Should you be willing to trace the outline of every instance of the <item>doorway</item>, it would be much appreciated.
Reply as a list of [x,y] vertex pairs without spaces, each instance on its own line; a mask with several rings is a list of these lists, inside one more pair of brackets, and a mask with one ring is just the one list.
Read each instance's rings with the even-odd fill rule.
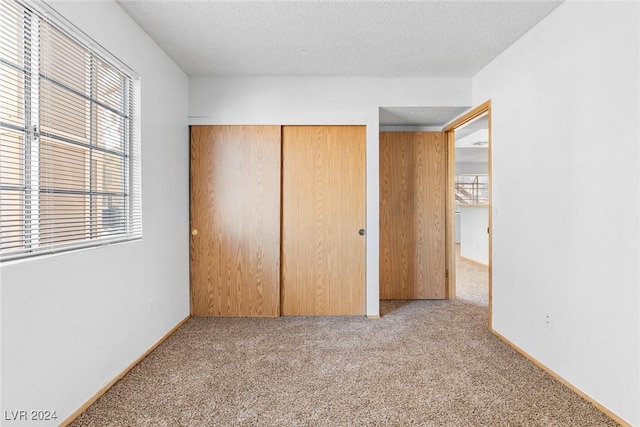
[[[456,130],[460,135],[466,132],[472,134],[475,127],[483,126],[485,134],[482,143],[485,152],[484,171],[476,173],[468,170],[470,177],[461,178],[485,204],[478,212],[484,212],[484,221],[481,214],[476,224],[484,223],[484,258],[479,258],[466,252],[473,246],[467,246],[463,253],[468,255],[464,262],[469,262],[481,272],[482,282],[483,303],[489,309],[489,327],[491,327],[491,265],[492,261],[491,234],[491,102],[488,101],[476,107],[379,107],[380,154],[381,168],[380,173],[381,191],[380,267],[385,263],[384,239],[384,171],[382,165],[384,159],[383,132],[441,132],[445,134],[446,162],[445,170],[446,177],[444,226],[445,230],[445,265],[444,272],[445,280],[444,299],[457,299],[457,264],[462,264],[463,258],[456,262],[461,255],[456,244],[456,195],[455,191],[456,177]],[[387,300],[384,296],[385,277],[381,268],[380,274],[380,293],[381,301],[380,312],[382,316],[405,304],[404,300]],[[480,248],[483,243],[476,241],[476,249]],[[409,180],[414,185],[417,181]],[[467,291],[461,290],[463,294]]]
[[449,209],[447,216],[449,220],[448,251],[448,266],[450,270],[449,293],[452,297],[474,304],[489,306],[489,327],[491,327],[491,309],[492,305],[491,282],[492,274],[491,211],[491,103],[487,101],[452,122],[444,128],[447,135],[449,157],[448,180]]
[[457,287],[456,291],[457,299],[477,305],[488,306],[488,201],[488,120],[485,114],[455,130],[455,179],[454,184],[455,212],[454,216],[455,226],[456,267]]

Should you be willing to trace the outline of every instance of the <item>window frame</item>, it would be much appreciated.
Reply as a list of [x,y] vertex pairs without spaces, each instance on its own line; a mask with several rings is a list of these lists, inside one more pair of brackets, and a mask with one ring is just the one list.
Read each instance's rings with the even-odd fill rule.
[[[140,134],[140,77],[131,69],[42,1],[26,2],[15,0],[7,8],[18,7],[18,29],[23,31],[19,50],[23,55],[23,67],[0,58],[0,65],[21,73],[22,81],[16,80],[16,94],[22,89],[23,127],[0,121],[0,130],[14,132],[22,137],[22,169],[20,180],[22,185],[12,188],[0,182],[0,191],[16,191],[17,196],[23,195],[19,210],[23,228],[20,237],[11,238],[10,242],[16,245],[0,251],[0,262],[32,257],[142,239],[141,139]],[[41,105],[44,95],[42,89],[47,84],[55,85],[66,94],[77,96],[88,104],[88,143],[42,129]],[[90,86],[83,93],[45,74],[40,59],[44,52],[42,28],[68,39],[79,46],[86,53],[85,62],[77,63],[79,67],[90,67],[86,82]],[[88,172],[82,180],[68,181],[82,183],[89,190],[56,189],[51,182],[46,182],[41,173],[44,139],[86,151],[89,161]],[[52,194],[86,196],[89,201],[89,214],[85,213],[81,221],[73,222],[81,230],[72,232],[76,239],[70,242],[56,241],[55,230],[50,243],[43,243],[41,228],[45,222],[41,199]],[[98,186],[99,179],[92,169],[96,152],[120,161],[122,172],[120,192],[99,191]],[[119,73],[122,93],[122,111],[99,99],[99,92],[92,87],[99,81],[99,68],[105,64]],[[122,138],[121,151],[100,146],[99,111],[113,113],[122,123],[118,136]],[[107,198],[107,210],[112,208],[112,197],[122,197],[122,213],[116,218],[122,222],[121,229],[111,234],[101,235],[106,227],[104,208],[102,212],[100,232],[94,210],[99,197]],[[68,66],[71,55],[64,57],[63,65]],[[0,227],[4,227],[4,216],[0,213]],[[65,106],[64,101],[58,101],[58,106]],[[88,230],[82,230],[83,224],[88,225]]]

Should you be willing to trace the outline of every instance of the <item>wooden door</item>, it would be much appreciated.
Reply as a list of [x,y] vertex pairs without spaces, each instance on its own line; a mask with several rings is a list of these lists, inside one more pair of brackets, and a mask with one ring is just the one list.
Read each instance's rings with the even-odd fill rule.
[[380,299],[442,299],[446,297],[446,243],[445,239],[446,223],[446,177],[447,157],[445,132],[384,133],[380,134]]
[[280,211],[281,143],[279,126],[192,126],[191,131],[191,206],[190,215],[192,231],[190,249],[191,310],[193,316],[235,316],[268,317],[279,316],[280,258]]
[[283,156],[282,276],[282,315],[359,315],[365,313],[365,237],[358,233],[365,225],[365,126],[284,126],[282,130]]

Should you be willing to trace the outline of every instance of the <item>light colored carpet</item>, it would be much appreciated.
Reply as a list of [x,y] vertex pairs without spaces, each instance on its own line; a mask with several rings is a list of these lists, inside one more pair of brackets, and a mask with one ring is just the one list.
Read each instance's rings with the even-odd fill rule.
[[487,330],[486,286],[482,297],[482,278],[477,276],[475,286],[464,286],[467,272],[458,274],[458,301],[383,301],[381,305],[382,319],[370,320],[360,317],[289,317],[266,319],[192,318],[76,420],[74,426],[407,426],[613,426],[617,425],[592,406],[497,339]]
[[470,261],[460,257],[460,245],[457,243],[456,248],[457,261],[456,259],[456,298],[459,300],[482,306],[488,306],[488,268],[478,263]]

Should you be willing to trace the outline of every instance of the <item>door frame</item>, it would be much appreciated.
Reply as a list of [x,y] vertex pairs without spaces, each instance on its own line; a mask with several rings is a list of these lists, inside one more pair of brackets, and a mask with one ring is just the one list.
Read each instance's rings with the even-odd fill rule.
[[487,100],[444,126],[442,130],[446,133],[447,147],[447,195],[446,216],[447,220],[446,235],[446,263],[448,282],[447,280],[446,299],[455,299],[456,295],[455,227],[455,130],[486,114],[488,125],[488,185],[489,189],[488,220],[489,262],[488,267],[488,310],[489,314],[488,325],[492,331],[492,278],[493,266],[492,255],[493,249],[492,228],[492,156],[492,123],[491,100]]

